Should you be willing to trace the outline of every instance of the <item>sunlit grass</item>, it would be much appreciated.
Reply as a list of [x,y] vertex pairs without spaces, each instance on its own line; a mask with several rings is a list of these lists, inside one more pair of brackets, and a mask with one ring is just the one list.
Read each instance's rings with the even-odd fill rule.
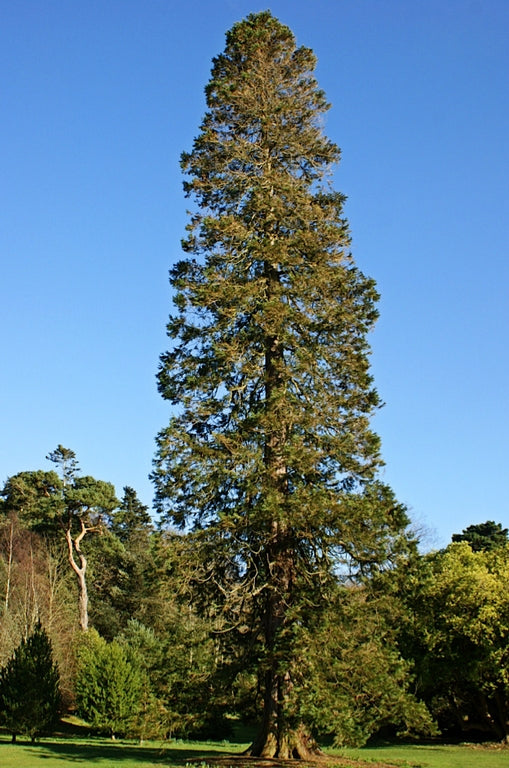
[[238,745],[226,746],[222,743],[163,742],[146,742],[142,744],[120,740],[116,741],[95,738],[85,739],[43,739],[33,744],[18,737],[18,743],[11,745],[6,738],[0,739],[0,768],[65,768],[72,766],[89,765],[98,768],[110,768],[113,764],[125,768],[159,768],[163,766],[179,768],[189,762],[197,763],[204,762],[220,753],[238,753],[242,751],[242,747]]
[[[247,763],[240,757],[247,744],[221,742],[188,742],[180,741],[136,743],[124,740],[113,741],[102,738],[54,738],[42,739],[35,744],[18,738],[18,743],[12,745],[6,735],[0,738],[0,768],[78,768],[85,765],[94,768],[110,768],[116,766],[127,768],[184,768],[187,764],[201,768],[228,768]],[[396,766],[404,768],[509,768],[509,749],[477,746],[419,745],[397,745],[357,749],[326,750],[331,758],[331,766],[342,764],[341,758],[360,761],[361,765]]]
[[386,763],[404,767],[409,766],[423,768],[509,768],[509,747],[472,745],[449,745],[435,744],[433,745],[397,745],[378,747],[365,747],[361,749],[350,749],[330,750],[329,754],[367,761]]

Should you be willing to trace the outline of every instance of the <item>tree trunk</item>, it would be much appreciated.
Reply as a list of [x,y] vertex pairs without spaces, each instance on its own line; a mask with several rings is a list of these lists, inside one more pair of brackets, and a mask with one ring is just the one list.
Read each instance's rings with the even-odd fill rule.
[[267,673],[263,715],[260,729],[254,741],[245,754],[256,757],[284,759],[312,759],[322,754],[316,742],[306,731],[302,725],[292,727],[285,723],[285,706],[291,684],[288,674],[282,678],[271,670]]
[[497,712],[497,717],[499,724],[499,729],[501,740],[504,744],[509,744],[509,724],[508,711],[506,703],[507,700],[503,692],[499,689],[497,689],[494,695]]
[[[321,754],[319,747],[301,723],[296,722],[290,713],[293,684],[289,667],[292,663],[291,650],[281,636],[288,628],[290,619],[288,613],[291,606],[294,576],[294,563],[291,542],[284,528],[279,523],[273,522],[273,532],[275,543],[267,552],[268,567],[271,574],[271,588],[268,594],[264,619],[265,641],[268,652],[268,668],[265,674],[264,706],[261,725],[258,735],[245,754],[266,758],[291,759],[311,759]],[[287,667],[286,671],[281,671],[281,651]],[[279,643],[283,643],[283,648],[278,648]]]
[[9,609],[10,592],[12,571],[13,555],[14,524],[11,518],[10,525],[9,546],[8,559],[7,576],[6,580],[5,597],[4,605],[5,609],[5,613],[7,613]]
[[[78,600],[80,628],[85,633],[88,629],[88,595],[86,581],[86,575],[87,561],[81,549],[81,542],[87,531],[84,521],[80,520],[81,526],[81,530],[77,537],[73,540],[70,527],[66,528],[65,535],[68,547],[68,560],[77,577],[79,596]],[[79,566],[74,556],[74,552],[76,552],[80,562]]]
[[83,632],[88,631],[88,598],[87,587],[84,573],[78,573],[77,575],[79,586],[79,617],[80,627]]
[[[268,490],[279,497],[282,514],[271,522],[269,541],[265,551],[268,585],[265,609],[263,620],[268,669],[265,674],[264,706],[260,731],[246,754],[267,758],[289,759],[293,758],[310,759],[320,753],[317,745],[306,732],[303,726],[291,717],[288,712],[293,685],[291,677],[292,650],[284,636],[288,636],[289,616],[292,607],[295,576],[294,543],[284,512],[288,497],[288,470],[284,452],[288,437],[288,424],[281,417],[279,401],[286,388],[284,354],[276,326],[274,334],[267,336],[265,340],[265,406],[271,425],[265,444],[264,463],[267,470]],[[266,262],[264,269],[268,299],[277,296],[280,285],[279,265]],[[287,670],[280,669],[283,658]]]

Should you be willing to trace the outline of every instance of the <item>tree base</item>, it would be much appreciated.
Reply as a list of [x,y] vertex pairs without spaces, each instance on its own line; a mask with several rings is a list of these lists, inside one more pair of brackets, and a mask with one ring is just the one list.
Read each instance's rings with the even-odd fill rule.
[[244,754],[248,756],[270,759],[291,760],[289,759],[306,760],[314,760],[318,759],[324,755],[315,740],[306,733],[303,728],[299,728],[284,735],[279,737],[275,734],[263,729],[253,743]]

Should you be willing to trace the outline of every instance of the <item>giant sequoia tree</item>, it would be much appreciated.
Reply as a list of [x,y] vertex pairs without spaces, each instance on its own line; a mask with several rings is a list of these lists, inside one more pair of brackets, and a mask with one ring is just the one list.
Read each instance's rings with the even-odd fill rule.
[[176,309],[167,326],[172,348],[161,357],[158,383],[161,394],[175,407],[169,426],[160,432],[153,476],[159,505],[169,520],[190,530],[197,553],[201,544],[209,556],[203,568],[203,586],[216,584],[216,604],[222,601],[224,612],[223,633],[230,625],[257,642],[258,671],[264,694],[262,723],[250,753],[263,756],[305,757],[313,747],[308,735],[304,688],[310,693],[312,665],[298,663],[305,637],[307,655],[324,651],[312,648],[312,626],[327,608],[326,594],[340,574],[383,562],[403,543],[406,514],[377,476],[381,463],[379,439],[370,429],[369,418],[380,403],[369,372],[367,335],[377,318],[375,283],[360,272],[349,253],[350,237],[342,209],[345,197],[331,187],[331,172],[341,151],[322,133],[322,119],[329,106],[313,75],[315,58],[311,50],[296,46],[293,33],[265,11],[236,24],[227,35],[225,51],[215,59],[206,92],[207,110],[191,152],[182,156],[186,193],[195,203],[183,248],[188,256],[171,270]]

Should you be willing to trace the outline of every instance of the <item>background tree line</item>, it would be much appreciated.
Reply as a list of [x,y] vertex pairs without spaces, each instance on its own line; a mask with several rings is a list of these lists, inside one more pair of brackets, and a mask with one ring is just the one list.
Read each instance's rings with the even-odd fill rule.
[[[218,585],[203,579],[208,564],[197,561],[192,538],[155,524],[133,489],[126,487],[118,500],[111,485],[80,475],[73,451],[59,447],[55,453],[66,456],[66,466],[55,471],[20,472],[7,480],[0,495],[0,718],[5,730],[33,735],[55,726],[55,713],[77,712],[99,732],[140,738],[201,735],[228,737],[233,721],[255,722],[261,712],[260,685],[257,672],[258,645],[246,625],[232,626],[231,616],[221,615],[214,608],[222,599]],[[445,550],[421,555],[415,549],[394,566],[370,578],[339,580],[334,590],[322,596],[328,605],[312,633],[300,638],[298,650],[304,667],[312,663],[317,686],[307,692],[302,701],[318,738],[333,738],[336,743],[358,744],[379,733],[432,733],[435,723],[444,735],[507,740],[509,713],[509,595],[509,548],[506,529],[490,521],[464,530]],[[68,533],[75,539],[86,528],[81,544],[89,602],[88,631],[83,631],[81,581],[72,567]],[[27,706],[27,681],[34,673],[49,693],[47,706],[21,714]],[[321,648],[319,664],[310,650],[311,643]],[[69,508],[74,516],[69,528]]]

